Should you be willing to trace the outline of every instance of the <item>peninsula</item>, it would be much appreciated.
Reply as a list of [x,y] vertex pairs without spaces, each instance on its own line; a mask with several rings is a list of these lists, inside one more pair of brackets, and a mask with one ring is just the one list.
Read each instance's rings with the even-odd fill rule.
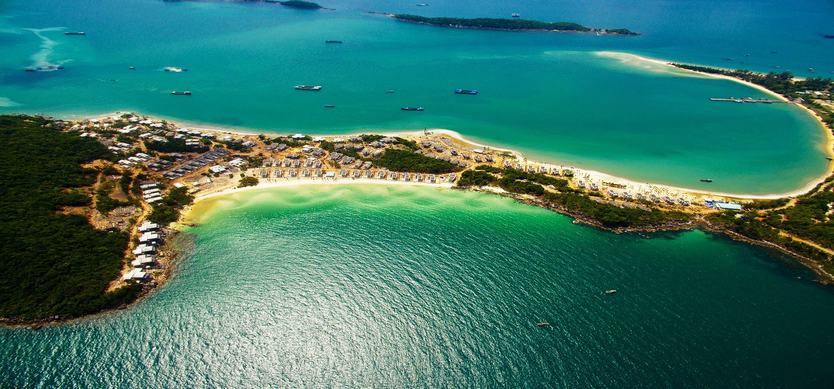
[[[577,222],[618,233],[702,229],[786,253],[815,271],[822,282],[834,281],[834,221],[830,205],[834,204],[834,174],[823,178],[810,190],[771,196],[750,196],[718,193],[637,182],[574,166],[533,161],[516,152],[469,142],[450,130],[435,129],[402,133],[316,136],[243,133],[230,130],[180,126],[176,123],[132,113],[119,113],[81,120],[63,120],[34,116],[0,116],[0,134],[6,146],[0,153],[0,179],[5,183],[0,198],[0,251],[14,254],[0,266],[0,323],[15,325],[41,325],[126,306],[168,279],[178,250],[170,243],[187,220],[182,217],[193,201],[251,188],[306,184],[372,183],[426,185],[489,192],[568,215]],[[767,74],[675,64],[677,68],[758,84],[787,102],[804,108],[816,115],[829,135],[834,109],[831,100],[834,81],[827,79],[797,79],[789,74]]]
[[390,17],[398,21],[452,28],[506,31],[531,31],[554,32],[569,32],[592,33],[602,35],[617,35],[630,36],[639,35],[638,33],[622,28],[609,29],[588,27],[572,22],[548,22],[520,19],[490,18],[462,18],[440,17],[429,17],[407,14],[386,14]]

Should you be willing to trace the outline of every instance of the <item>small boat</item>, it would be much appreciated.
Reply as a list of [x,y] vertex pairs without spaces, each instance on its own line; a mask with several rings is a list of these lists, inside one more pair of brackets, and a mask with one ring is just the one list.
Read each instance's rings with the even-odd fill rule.
[[551,327],[551,324],[545,321],[541,321],[536,324],[538,328],[546,328]]
[[323,87],[319,85],[297,85],[293,88],[296,90],[305,91],[320,91]]
[[711,183],[714,181],[711,179],[707,178],[703,178],[699,180],[702,182],[707,183]]
[[424,108],[422,107],[401,107],[401,110],[406,111],[424,111]]
[[604,294],[608,295],[612,295],[617,293],[617,290],[615,289],[605,290]]
[[325,103],[324,108],[335,108],[336,106],[332,104],[326,104]]
[[179,67],[169,66],[162,69],[166,72],[177,73],[181,73],[187,71],[187,69]]
[[830,161],[834,160],[834,158],[830,157],[826,157],[827,160]]
[[823,37],[826,39],[834,39],[834,35],[824,35]]
[[480,94],[478,90],[464,89],[457,89],[453,92],[455,92],[455,94],[474,95]]
[[395,90],[386,90],[385,94],[386,93],[387,94],[391,94],[395,93]]
[[135,66],[129,66],[129,70],[135,70]]
[[328,44],[340,44],[344,42],[340,40],[339,40],[326,40],[325,43]]
[[513,13],[510,15],[514,18],[519,18],[521,16],[520,13]]
[[419,7],[425,7],[430,5],[427,3],[419,3],[415,5]]
[[181,95],[188,96],[192,95],[192,92],[190,91],[173,91],[172,90],[171,95]]
[[80,31],[67,31],[69,32],[64,32],[64,35],[71,36],[85,36],[86,34],[86,32]]
[[24,71],[29,72],[51,72],[61,70],[65,69],[64,68],[64,67],[60,65],[49,65],[47,66],[43,66],[32,68],[28,68],[24,69]]

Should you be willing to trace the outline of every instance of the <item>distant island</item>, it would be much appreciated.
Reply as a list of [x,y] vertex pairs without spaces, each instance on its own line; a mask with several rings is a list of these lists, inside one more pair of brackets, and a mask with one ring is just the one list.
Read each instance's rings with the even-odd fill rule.
[[399,21],[451,28],[479,29],[486,30],[511,31],[535,31],[558,32],[576,32],[615,35],[634,36],[640,34],[623,28],[610,29],[594,28],[571,22],[546,22],[531,20],[495,18],[462,18],[440,17],[429,17],[407,14],[389,14],[387,15]]
[[315,10],[325,8],[320,5],[316,3],[307,1],[297,0],[278,1],[270,0],[266,0],[267,2],[276,3],[292,8],[302,9]]

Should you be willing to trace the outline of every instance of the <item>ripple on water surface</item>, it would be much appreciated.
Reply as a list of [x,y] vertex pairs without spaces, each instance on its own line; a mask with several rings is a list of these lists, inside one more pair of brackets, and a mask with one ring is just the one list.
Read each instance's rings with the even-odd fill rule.
[[[204,201],[195,208],[206,216],[187,234],[195,243],[178,267],[176,276],[163,288],[133,308],[90,321],[38,331],[0,329],[0,383],[10,386],[80,387],[261,386],[493,387],[498,386],[623,386],[637,382],[660,386],[822,386],[834,382],[829,364],[834,348],[830,330],[834,324],[834,293],[798,277],[808,273],[759,250],[698,232],[658,235],[652,239],[606,233],[573,224],[565,217],[494,196],[443,189],[378,186],[312,186],[247,192]],[[548,330],[535,327],[543,319],[553,325]],[[601,292],[612,287],[620,291],[612,297]]]

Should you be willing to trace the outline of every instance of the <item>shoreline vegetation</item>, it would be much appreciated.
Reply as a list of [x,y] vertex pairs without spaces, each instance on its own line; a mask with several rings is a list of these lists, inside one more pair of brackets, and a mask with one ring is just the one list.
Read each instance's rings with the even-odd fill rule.
[[[547,22],[514,18],[510,19],[502,18],[464,18],[442,17],[427,17],[409,14],[399,14],[383,13],[387,16],[397,21],[449,28],[522,32],[564,32],[591,33],[599,35],[610,35],[633,36],[640,34],[624,28],[607,29],[603,28],[593,28],[571,22]],[[378,12],[370,12],[374,15]]]
[[[821,283],[834,282],[834,175],[830,174],[809,190],[780,196],[749,196],[722,194],[633,181],[571,166],[530,161],[517,152],[471,143],[452,131],[436,130],[390,134],[331,135],[323,136],[243,133],[214,128],[182,127],[172,122],[130,113],[120,113],[79,120],[62,120],[33,116],[0,116],[0,134],[8,146],[0,154],[5,188],[1,188],[0,249],[14,255],[0,264],[0,324],[37,326],[62,322],[96,313],[125,307],[167,280],[177,252],[168,242],[160,247],[157,259],[141,262],[137,253],[147,236],[139,234],[149,221],[160,225],[162,234],[170,238],[186,225],[193,201],[256,188],[309,184],[369,183],[427,185],[496,194],[567,215],[579,223],[618,233],[638,233],[647,238],[651,232],[700,229],[785,253],[816,272]],[[756,84],[815,113],[830,136],[833,111],[830,100],[834,82],[826,79],[798,80],[787,74],[763,74],[679,64],[665,64],[687,70]],[[93,256],[81,256],[79,248],[97,247]],[[140,270],[143,277],[125,277]]]

